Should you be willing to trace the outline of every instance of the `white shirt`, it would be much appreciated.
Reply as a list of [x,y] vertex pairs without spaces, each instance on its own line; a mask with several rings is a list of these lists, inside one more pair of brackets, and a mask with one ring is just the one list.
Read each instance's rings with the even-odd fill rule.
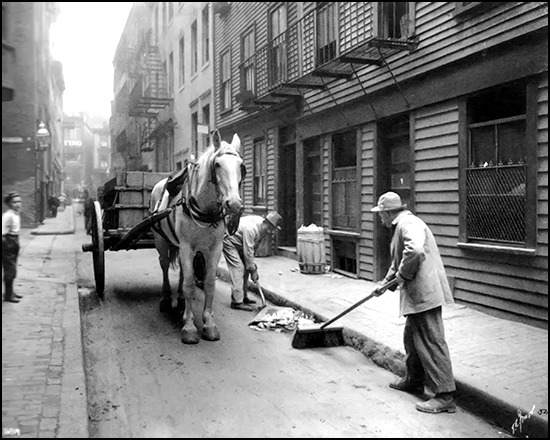
[[2,235],[8,235],[6,234],[15,235],[19,235],[21,227],[21,222],[19,213],[12,209],[8,209],[2,216]]

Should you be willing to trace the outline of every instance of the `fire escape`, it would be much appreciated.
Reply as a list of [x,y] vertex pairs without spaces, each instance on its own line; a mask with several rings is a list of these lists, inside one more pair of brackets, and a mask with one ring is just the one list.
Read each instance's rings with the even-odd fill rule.
[[151,39],[148,33],[148,38],[144,39],[136,54],[134,72],[134,85],[129,95],[128,106],[128,112],[129,116],[140,119],[138,130],[139,146],[141,152],[153,150],[155,145],[154,133],[159,126],[158,116],[160,111],[171,104],[172,100],[168,93],[168,87],[166,70],[161,61],[159,47],[150,43]]
[[313,89],[325,89],[329,81],[351,78],[357,69],[369,65],[389,67],[386,62],[386,58],[400,51],[413,51],[419,42],[413,37],[413,26],[408,8],[408,2],[323,2],[321,6],[307,14],[284,32],[257,51],[240,65],[241,91],[236,98],[242,110],[251,112],[260,110],[302,96],[302,90]]

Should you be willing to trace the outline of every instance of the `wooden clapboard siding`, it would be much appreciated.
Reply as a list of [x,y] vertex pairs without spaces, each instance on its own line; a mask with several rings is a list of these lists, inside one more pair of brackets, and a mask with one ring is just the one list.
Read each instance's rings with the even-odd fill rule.
[[374,151],[375,129],[374,124],[367,124],[361,127],[360,137],[361,147],[361,183],[360,187],[361,195],[361,227],[360,232],[361,238],[359,242],[359,278],[374,279],[374,269],[373,265],[374,253],[374,238],[373,236],[375,216],[369,209],[375,205],[374,194],[374,178],[373,174],[374,166]]
[[[546,266],[548,263],[548,168],[548,71],[542,77],[539,85],[538,106],[538,130],[537,134],[538,148],[538,174],[537,179],[538,189],[537,204],[538,208],[537,229],[537,255],[541,257],[546,257]],[[546,281],[548,281],[548,272],[546,269]]]
[[[320,141],[321,143],[321,161],[323,190],[322,194],[323,206],[323,227],[325,231],[331,226],[330,211],[330,181],[332,161],[330,157],[331,149],[331,136],[326,135],[321,137]],[[325,232],[325,255],[326,261],[331,261],[331,248],[329,235]]]
[[253,198],[253,153],[254,137],[251,135],[247,135],[242,138],[241,153],[245,165],[247,169],[247,176],[243,183],[243,190],[245,210],[246,214],[252,214]]
[[277,179],[276,174],[278,171],[278,167],[275,166],[275,160],[276,148],[274,144],[274,131],[275,130],[271,129],[267,131],[269,135],[266,139],[267,147],[267,180],[266,197],[267,201],[266,205],[269,210],[274,209],[276,202],[277,197],[276,190],[275,180]]
[[[418,2],[416,8],[416,34],[419,39],[419,45],[416,51],[410,54],[403,52],[388,57],[388,62],[398,82],[402,82],[432,71],[521,36],[543,28],[547,26],[547,13],[543,15],[544,5],[536,2],[505,2],[486,12],[466,20],[454,17],[454,2]],[[368,94],[392,85],[393,81],[390,73],[386,67],[376,67],[370,66],[357,71],[358,79],[340,80],[330,83],[331,93],[324,91],[309,92],[306,96],[313,112],[326,110],[334,105],[333,98],[338,102],[352,101],[361,97],[365,92]],[[359,80],[365,89],[364,93],[361,88]]]
[[[538,104],[538,188],[537,215],[538,235],[537,252],[535,257],[465,251],[457,247],[458,233],[458,103],[451,101],[415,111],[415,156],[416,212],[432,229],[449,275],[455,279],[455,299],[487,310],[492,309],[502,314],[513,314],[538,320],[547,320],[548,300],[547,288],[548,284],[547,258],[548,250],[548,81],[546,72],[540,81]],[[445,144],[439,148],[437,139],[446,139]]]

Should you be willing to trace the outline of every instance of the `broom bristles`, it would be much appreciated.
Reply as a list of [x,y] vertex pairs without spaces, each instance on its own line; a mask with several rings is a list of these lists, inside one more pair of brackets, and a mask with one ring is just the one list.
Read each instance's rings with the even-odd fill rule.
[[323,347],[335,347],[344,345],[344,341],[343,337],[342,328],[328,328],[315,330],[309,329],[301,332],[299,327],[295,333],[292,342],[292,347],[296,349]]

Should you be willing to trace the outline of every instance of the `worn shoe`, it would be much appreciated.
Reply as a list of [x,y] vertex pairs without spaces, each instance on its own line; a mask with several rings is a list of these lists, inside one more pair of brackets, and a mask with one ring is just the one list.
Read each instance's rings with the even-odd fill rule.
[[424,388],[423,384],[419,383],[413,383],[406,379],[401,379],[389,384],[390,388],[409,393],[414,394],[424,394]]
[[4,297],[4,301],[9,302],[15,303],[19,303],[21,301],[13,295],[14,296],[6,296]]
[[232,302],[231,304],[231,308],[235,310],[249,311],[253,311],[253,309],[250,305],[242,303],[236,303]]
[[253,299],[248,297],[245,297],[243,301],[246,304],[255,304],[256,302],[257,301]]
[[416,408],[418,411],[435,414],[443,412],[456,413],[456,404],[454,401],[453,397],[439,394],[436,394],[433,398],[425,402],[420,402],[416,404]]

